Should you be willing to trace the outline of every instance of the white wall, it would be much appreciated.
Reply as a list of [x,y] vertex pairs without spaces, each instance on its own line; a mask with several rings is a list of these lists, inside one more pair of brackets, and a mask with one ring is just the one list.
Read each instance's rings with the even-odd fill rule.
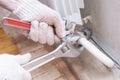
[[106,50],[113,58],[114,56],[114,59],[118,61],[120,65],[120,0],[85,0],[85,9],[86,7],[85,13],[87,14],[91,14],[93,18],[93,24],[92,26],[94,39],[102,46],[102,49],[103,47],[105,51]]

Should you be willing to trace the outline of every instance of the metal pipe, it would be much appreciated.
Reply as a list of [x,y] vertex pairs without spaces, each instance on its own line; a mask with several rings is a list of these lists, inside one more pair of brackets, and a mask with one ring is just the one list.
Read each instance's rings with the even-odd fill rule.
[[94,56],[98,59],[105,65],[110,68],[113,68],[114,66],[114,62],[101,51],[94,45],[89,41],[85,38],[84,39],[83,37],[79,39],[79,43],[83,45],[83,47],[84,47]]

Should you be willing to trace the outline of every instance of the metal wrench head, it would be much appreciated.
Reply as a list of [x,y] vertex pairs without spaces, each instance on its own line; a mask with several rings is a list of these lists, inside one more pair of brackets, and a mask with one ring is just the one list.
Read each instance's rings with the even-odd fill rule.
[[[63,41],[64,45],[58,50],[58,54],[57,52],[56,54],[62,57],[76,57],[80,55],[84,48],[83,46],[78,43],[78,40],[82,37],[84,37],[89,38],[91,35],[91,30],[90,30],[86,27],[81,26],[71,22],[72,23],[67,23],[69,24],[65,26],[69,26],[67,27],[68,33],[68,34],[64,39]],[[76,29],[77,27],[77,31],[76,33]],[[83,34],[86,33],[86,35]]]
[[62,43],[57,49],[55,53],[56,56],[59,57],[75,57],[79,56],[81,52],[82,52],[84,48],[82,46],[78,45],[76,44],[78,44],[77,41],[79,39],[79,35],[69,34],[71,35],[66,36],[66,37]]
[[78,56],[83,52],[84,48],[78,41],[81,37],[84,37],[88,39],[91,35],[91,31],[92,32],[89,28],[85,27],[84,27],[81,25],[76,24],[76,23],[65,20],[63,21],[65,21],[66,29],[67,30],[66,33],[67,35],[66,36],[62,41],[61,45],[58,46],[60,47],[57,47],[56,51],[55,49],[56,53],[55,51],[55,56],[60,57],[77,57]]

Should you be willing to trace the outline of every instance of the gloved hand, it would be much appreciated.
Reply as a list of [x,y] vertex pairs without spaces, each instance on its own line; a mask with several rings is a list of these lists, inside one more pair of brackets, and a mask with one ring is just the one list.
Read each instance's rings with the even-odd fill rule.
[[[41,3],[37,0],[23,0],[23,1],[19,7],[12,12],[19,17],[19,19],[26,21],[30,21],[29,22],[36,20],[39,21],[39,25],[42,26],[46,27],[40,22],[43,22],[48,23],[45,25],[49,24],[47,25],[53,25],[55,28],[56,33],[59,38],[63,38],[65,35],[65,26],[59,14],[55,11]],[[47,31],[51,31],[50,32],[49,34],[53,34],[54,33],[50,33],[52,32],[51,28],[48,28]],[[41,38],[42,38],[46,35],[44,34],[42,35],[36,34],[36,36],[42,36]],[[33,26],[38,26],[38,22],[37,21],[35,25],[33,22]],[[38,42],[43,43],[42,41],[44,40],[41,39],[40,38],[40,41]],[[53,44],[53,42],[51,41],[52,43],[49,44]],[[51,37],[50,35],[47,37]],[[34,41],[35,37],[34,39],[31,37]],[[51,39],[53,40],[52,37]],[[44,32],[43,30],[42,32]]]
[[57,42],[59,42],[59,38],[54,34],[54,31],[52,27],[50,26],[48,26],[48,24],[43,22],[39,23],[38,21],[32,21],[31,24],[32,24],[29,35],[29,38],[36,42],[39,42],[43,44],[47,43],[48,45],[52,45]]
[[31,55],[29,54],[22,55],[18,55],[14,56],[16,55],[5,54],[1,54],[0,57],[0,80],[32,80],[31,77],[30,73],[23,69],[20,65],[25,63],[29,61],[31,57]]

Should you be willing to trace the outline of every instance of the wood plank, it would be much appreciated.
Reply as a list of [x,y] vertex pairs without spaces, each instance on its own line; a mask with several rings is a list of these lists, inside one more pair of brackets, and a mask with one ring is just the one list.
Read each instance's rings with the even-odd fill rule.
[[3,42],[1,41],[7,40],[12,41],[13,40],[9,35],[5,34],[1,34],[0,37],[0,42]]
[[5,53],[14,54],[18,54],[18,49],[16,45],[12,42],[13,40],[9,35],[5,34],[5,33],[1,27],[0,30],[0,53]]
[[110,69],[109,69],[105,66],[97,59],[93,56],[86,50],[84,50],[82,54],[81,53],[80,57],[71,59],[68,59],[69,65],[70,66],[71,66],[73,70],[75,75],[76,75],[78,79],[83,80],[114,80],[113,75],[113,74]]
[[65,59],[63,58],[58,58],[60,59],[56,59],[54,62],[54,63],[57,68],[64,76],[64,78],[65,76],[67,80],[77,80],[75,76],[72,72],[69,67],[66,63]]
[[[41,66],[38,70],[37,68],[36,70],[32,72],[33,78],[33,80],[40,80],[38,79],[47,80],[77,80],[70,70],[68,66],[68,64],[67,66],[63,58],[61,58],[54,60],[54,61],[47,64],[42,67]],[[43,71],[44,69],[44,73]]]
[[4,30],[2,29],[0,29],[0,35],[3,34],[4,34]]
[[[6,40],[2,41],[4,42],[0,42],[0,50],[1,50],[14,44],[10,41]],[[6,45],[7,45],[7,46],[6,47]]]
[[18,49],[16,46],[17,45],[12,45],[8,47],[0,50],[0,53],[6,53],[17,54],[18,52],[17,48]]
[[47,64],[42,67],[41,67],[32,73],[33,77],[33,80],[41,80],[39,79],[44,80],[55,80],[55,79],[60,77],[61,75],[61,74],[57,69],[55,66],[50,63]]

